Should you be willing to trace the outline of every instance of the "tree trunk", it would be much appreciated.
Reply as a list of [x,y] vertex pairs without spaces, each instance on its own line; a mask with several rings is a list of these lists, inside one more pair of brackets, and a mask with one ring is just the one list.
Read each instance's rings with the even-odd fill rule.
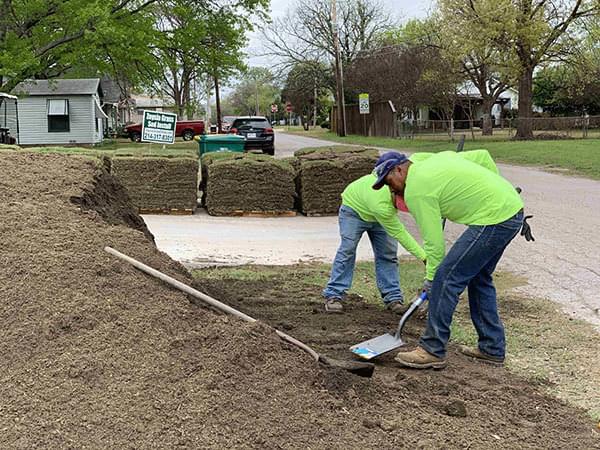
[[533,114],[532,95],[533,73],[533,68],[531,67],[524,68],[519,80],[519,94],[517,131],[515,139],[526,140],[533,139],[533,123],[532,118]]
[[219,83],[217,75],[215,73],[214,78],[215,87],[216,107],[217,132],[220,133],[222,132],[221,109],[220,100],[219,87]]
[[493,98],[483,96],[483,108],[482,131],[483,136],[489,136],[493,135],[493,124],[491,115],[494,104],[495,103]]

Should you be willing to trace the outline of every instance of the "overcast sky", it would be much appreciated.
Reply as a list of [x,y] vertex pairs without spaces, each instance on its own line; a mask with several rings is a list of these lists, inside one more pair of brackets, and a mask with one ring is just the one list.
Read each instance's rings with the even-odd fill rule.
[[[424,17],[431,5],[432,0],[379,0],[393,17],[401,21],[411,18],[418,17]],[[261,40],[259,31],[249,34],[250,41],[246,52],[248,55],[248,64],[251,66],[268,66],[270,61],[269,58],[256,56],[262,52],[255,49],[260,48]],[[271,0],[271,4],[272,18],[280,17],[285,15],[286,11],[294,6],[296,0]],[[342,2],[346,0],[338,0],[338,2]]]

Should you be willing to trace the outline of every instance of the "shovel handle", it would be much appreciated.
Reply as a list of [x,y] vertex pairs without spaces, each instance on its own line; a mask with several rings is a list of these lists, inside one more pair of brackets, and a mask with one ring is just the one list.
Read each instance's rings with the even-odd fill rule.
[[400,339],[402,331],[406,323],[417,309],[427,300],[427,292],[422,292],[412,303],[408,310],[404,313],[400,320],[395,336],[396,339]]
[[[143,272],[155,277],[176,288],[208,304],[225,313],[230,314],[247,322],[256,322],[257,320],[189,286],[151,267],[112,248],[107,246],[104,250],[108,253],[130,264]],[[287,342],[300,348],[312,356],[317,362],[321,356],[312,348],[300,341],[274,328],[272,328],[279,337]]]

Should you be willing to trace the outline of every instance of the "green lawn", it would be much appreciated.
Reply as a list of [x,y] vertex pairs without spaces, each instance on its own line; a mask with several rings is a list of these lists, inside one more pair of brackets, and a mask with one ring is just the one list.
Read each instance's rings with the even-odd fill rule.
[[[493,137],[472,141],[467,135],[464,150],[486,148],[496,160],[513,164],[539,166],[550,171],[566,171],[571,174],[580,175],[600,180],[600,139],[586,139],[535,141],[510,141]],[[308,132],[302,131],[296,131],[292,133],[346,144],[355,144],[410,151],[428,151],[435,152],[455,149],[457,143],[448,140],[402,139],[356,136],[339,137],[334,133],[320,129],[314,129]]]

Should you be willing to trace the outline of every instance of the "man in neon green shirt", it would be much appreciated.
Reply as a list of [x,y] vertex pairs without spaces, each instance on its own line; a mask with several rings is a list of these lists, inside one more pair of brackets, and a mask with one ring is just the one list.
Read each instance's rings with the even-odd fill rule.
[[[453,152],[416,156],[407,161],[403,154],[391,155],[376,167],[377,180],[372,187],[377,190],[387,185],[396,194],[402,196],[409,211],[418,225],[427,257],[425,289],[428,293],[429,307],[427,326],[416,350],[397,354],[396,361],[405,366],[416,368],[442,368],[446,366],[446,350],[452,318],[460,294],[468,288],[471,317],[479,337],[479,345],[475,349],[463,348],[463,353],[502,365],[505,355],[505,338],[502,323],[498,315],[495,290],[492,275],[505,249],[523,226],[523,202],[511,184],[499,175],[497,168],[487,151],[479,151],[470,158]],[[441,218],[469,226],[446,255]]]
[[347,291],[351,287],[356,256],[356,248],[363,234],[367,233],[371,242],[375,257],[375,265],[377,285],[387,309],[397,313],[403,312],[403,295],[400,289],[397,250],[397,241],[412,254],[421,260],[425,261],[425,252],[405,228],[400,220],[392,199],[392,194],[387,187],[377,191],[371,188],[377,177],[369,173],[348,185],[342,194],[342,205],[339,211],[339,225],[341,241],[333,263],[330,279],[323,292],[325,299],[325,311],[330,312],[343,312],[343,300]]

